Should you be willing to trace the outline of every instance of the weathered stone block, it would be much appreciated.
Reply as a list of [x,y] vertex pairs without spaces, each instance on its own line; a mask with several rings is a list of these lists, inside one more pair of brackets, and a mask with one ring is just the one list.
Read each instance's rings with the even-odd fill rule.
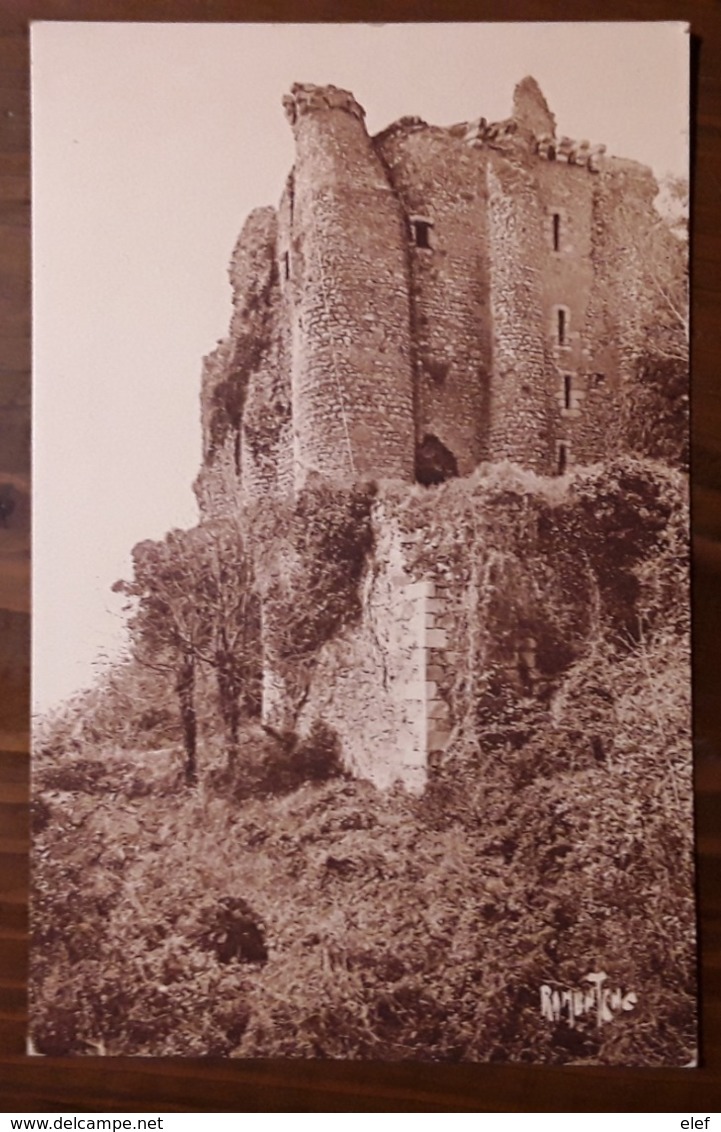
[[435,616],[435,623],[437,627],[447,630],[453,630],[456,625],[456,619],[450,612]]
[[432,648],[445,648],[448,642],[447,634],[444,630],[432,628],[428,630],[426,634],[426,645]]
[[443,751],[446,747],[450,738],[451,733],[451,729],[442,727],[433,729],[428,732],[427,743],[429,754],[434,752]]
[[434,597],[429,597],[426,602],[426,611],[429,613],[441,613],[445,611],[446,607],[446,600],[439,596]]
[[426,676],[429,682],[436,682],[443,680],[446,674],[446,669],[444,666],[437,664],[430,664],[426,666]]
[[450,712],[448,705],[445,701],[439,699],[435,699],[428,702],[427,713],[428,719],[433,721],[442,720],[449,720]]

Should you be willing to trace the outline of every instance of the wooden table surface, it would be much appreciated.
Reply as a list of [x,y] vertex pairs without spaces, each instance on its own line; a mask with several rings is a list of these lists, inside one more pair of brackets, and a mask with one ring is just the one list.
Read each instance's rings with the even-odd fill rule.
[[[0,478],[17,486],[21,502],[0,545],[0,1108],[5,1111],[402,1111],[636,1111],[704,1113],[721,1109],[721,701],[721,336],[719,332],[721,161],[721,0],[615,2],[516,0],[493,4],[452,0],[421,4],[404,0],[290,3],[283,0],[248,0],[247,4],[204,0],[1,0],[0,15]],[[684,19],[690,22],[694,38],[693,341],[693,424],[696,776],[702,985],[702,1067],[697,1070],[623,1070],[484,1065],[445,1066],[320,1062],[245,1062],[108,1059],[28,1059],[23,1054],[26,1019],[29,622],[30,190],[28,23],[34,19],[137,20],[338,20]]]

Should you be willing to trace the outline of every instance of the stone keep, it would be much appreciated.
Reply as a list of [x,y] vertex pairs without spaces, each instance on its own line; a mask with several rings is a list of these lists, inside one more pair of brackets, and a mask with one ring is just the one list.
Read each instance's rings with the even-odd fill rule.
[[[277,208],[258,208],[247,218],[229,265],[234,307],[229,335],[204,362],[202,385],[203,464],[195,486],[204,519],[235,514],[244,504],[295,494],[314,473],[338,482],[364,478],[428,484],[469,474],[480,462],[510,460],[543,475],[562,475],[570,466],[604,460],[624,450],[623,412],[650,338],[665,316],[646,261],[659,250],[659,218],[652,204],[658,188],[648,168],[606,156],[603,147],[558,136],[553,117],[535,80],[527,78],[516,86],[511,117],[493,124],[482,118],[441,129],[409,116],[369,138],[362,108],[349,91],[297,83],[283,102],[296,144],[296,160]],[[263,716],[267,723],[304,734],[320,719],[338,735],[347,769],[384,787],[397,782],[421,791],[431,760],[445,751],[455,727],[452,687],[457,658],[467,649],[462,609],[467,595],[453,582],[413,566],[413,550],[391,508],[378,504],[373,508],[374,562],[363,576],[360,619],[320,645],[300,704],[287,665],[276,663],[272,634],[263,631]],[[536,643],[522,627],[508,625],[508,641],[498,643],[496,659],[534,680]]]
[[278,208],[258,208],[247,219],[232,257],[233,315],[229,335],[204,362],[202,404],[204,459],[196,490],[204,515],[224,513],[242,500],[293,491],[314,471],[335,478],[376,477],[435,483],[453,474],[467,475],[480,461],[509,459],[543,474],[558,474],[572,463],[588,464],[623,447],[618,410],[624,385],[635,380],[636,364],[658,312],[643,256],[647,235],[659,222],[652,203],[658,189],[650,171],[635,162],[607,157],[603,147],[556,137],[555,121],[535,80],[527,78],[516,86],[511,117],[495,124],[481,118],[444,129],[416,118],[402,118],[371,139],[365,129],[363,109],[348,91],[297,83],[283,103],[296,143],[296,160]]

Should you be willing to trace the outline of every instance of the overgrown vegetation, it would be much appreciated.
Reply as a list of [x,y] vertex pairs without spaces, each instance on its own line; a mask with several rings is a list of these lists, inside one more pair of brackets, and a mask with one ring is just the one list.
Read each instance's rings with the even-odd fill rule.
[[[572,668],[560,691],[556,719],[541,718],[530,703],[516,702],[511,718],[479,731],[478,745],[436,772],[423,799],[379,793],[365,783],[340,780],[243,801],[218,782],[191,794],[178,790],[172,764],[154,768],[150,758],[106,760],[106,774],[115,776],[100,793],[90,781],[71,791],[38,785],[49,818],[36,840],[34,1041],[45,1054],[104,1053],[506,1060],[635,1064],[684,1063],[692,1057],[694,1038],[692,867],[687,831],[690,791],[685,690],[677,644],[634,649],[620,671],[611,654]],[[598,1029],[594,1019],[551,1025],[539,1015],[539,986],[574,986],[589,972],[600,970],[639,998],[634,1011]],[[203,941],[230,898],[246,901],[263,933],[268,961],[223,957]],[[155,784],[147,797],[136,797],[122,785],[130,766]],[[242,765],[250,764],[250,748],[270,740],[246,735]]]
[[260,607],[253,580],[251,561],[237,524],[228,520],[204,525],[189,531],[171,531],[161,542],[145,541],[133,548],[133,579],[116,583],[114,589],[128,597],[129,629],[133,659],[137,664],[172,677],[179,708],[186,759],[185,776],[190,786],[197,781],[197,732],[196,681],[201,664],[212,671],[217,685],[218,701],[230,762],[237,758],[239,723],[244,714],[258,714],[260,703]]
[[266,660],[285,681],[289,699],[302,703],[319,648],[345,626],[352,624],[361,614],[359,584],[373,546],[371,508],[377,489],[373,482],[336,485],[319,477],[310,480],[293,503],[284,499],[266,501],[248,517],[251,539],[256,559],[259,590],[262,594]]
[[656,202],[659,218],[644,234],[644,285],[654,304],[654,321],[648,332],[646,349],[637,360],[634,380],[628,384],[623,400],[623,430],[630,449],[643,457],[664,461],[673,466],[688,470],[690,454],[689,381],[689,346],[690,342],[688,253],[689,185],[685,179],[668,175],[662,182]]
[[651,352],[638,362],[636,376],[629,393],[627,435],[629,443],[636,452],[657,460],[662,460],[686,470],[689,466],[690,451],[689,404],[689,373],[688,358],[661,355]]
[[[502,716],[504,698],[518,696],[519,685],[547,707],[568,667],[604,642],[620,660],[635,644],[658,632],[671,631],[683,639],[689,628],[688,585],[688,488],[682,475],[662,465],[627,457],[579,471],[569,480],[545,479],[509,464],[480,469],[470,478],[450,481],[431,492],[390,487],[384,494],[384,504],[413,542],[407,556],[409,569],[417,576],[434,579],[447,595],[455,618],[453,685],[444,689],[464,734],[472,737],[479,711]],[[524,646],[532,642],[532,669],[523,665]]]
[[[682,478],[664,467],[628,459],[551,483],[507,465],[432,490],[384,487],[377,502],[419,537],[409,554],[415,570],[457,587],[466,651],[458,656],[451,695],[462,724],[419,798],[345,777],[336,738],[320,719],[304,740],[245,721],[239,728],[236,759],[226,759],[227,735],[209,708],[200,713],[198,787],[184,788],[179,706],[172,699],[172,674],[131,667],[81,712],[48,722],[35,762],[33,1040],[39,1053],[522,1061],[649,1065],[689,1063],[695,1052],[695,997],[686,532]],[[332,488],[318,481],[283,514],[280,504],[253,519],[254,576],[273,615],[275,664],[311,666],[317,648],[360,616],[360,579],[373,547],[373,487]],[[637,998],[632,1009],[599,1026],[595,1014],[550,1020],[540,1012],[540,988],[575,989],[594,971]],[[508,663],[517,636],[535,638],[537,673],[528,683],[510,676]],[[133,681],[164,680],[153,714],[132,692]],[[201,667],[201,700],[222,695],[208,665]]]

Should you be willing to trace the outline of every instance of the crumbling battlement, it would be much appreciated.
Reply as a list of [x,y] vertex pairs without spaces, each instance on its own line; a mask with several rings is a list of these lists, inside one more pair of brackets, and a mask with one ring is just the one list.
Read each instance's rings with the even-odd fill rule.
[[[494,124],[481,117],[443,129],[408,116],[369,138],[363,109],[351,93],[335,87],[296,83],[282,102],[295,137],[296,159],[278,209],[259,208],[247,219],[230,264],[234,310],[228,339],[206,360],[202,392],[203,467],[198,490],[201,506],[223,494],[233,502],[293,490],[315,471],[334,478],[378,477],[435,483],[453,474],[468,475],[479,462],[507,458],[545,474],[561,473],[572,463],[589,463],[625,449],[619,410],[654,326],[667,317],[649,282],[646,235],[658,224],[652,201],[658,189],[648,168],[606,156],[604,146],[557,136],[555,120],[534,78],[517,84],[510,118]],[[226,486],[211,488],[215,468]],[[236,476],[237,490],[227,491],[227,476]]]
[[294,83],[289,94],[283,97],[282,103],[291,126],[295,126],[302,116],[317,110],[343,110],[354,116],[363,122],[365,118],[365,111],[350,92],[343,90],[332,85],[318,86],[312,84]]

